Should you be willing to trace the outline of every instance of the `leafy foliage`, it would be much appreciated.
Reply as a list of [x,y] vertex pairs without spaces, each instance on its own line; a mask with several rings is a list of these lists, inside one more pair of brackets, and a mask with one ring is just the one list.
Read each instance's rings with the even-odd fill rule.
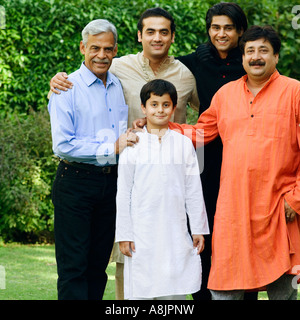
[[56,162],[52,155],[50,133],[49,117],[46,109],[39,112],[32,111],[28,116],[11,114],[10,118],[0,119],[0,164],[1,168],[0,175],[0,234],[4,240],[14,239],[16,241],[27,241],[29,236],[32,241],[32,239],[39,240],[43,237],[50,238],[46,235],[53,230],[53,213],[51,201],[51,188],[53,177],[55,172]]
[[[71,1],[55,0],[36,1],[32,0],[12,0],[5,3],[6,17],[6,28],[0,31],[1,52],[0,57],[0,102],[1,112],[9,112],[13,109],[19,111],[26,111],[31,108],[36,110],[44,107],[49,86],[49,80],[56,72],[64,70],[69,73],[77,69],[82,59],[79,49],[79,43],[81,39],[81,31],[88,22],[97,18],[105,18],[111,21],[118,27],[119,35],[119,55],[138,52],[141,48],[136,39],[136,26],[138,18],[145,9],[157,5],[157,1],[141,1],[107,0],[90,2],[85,0],[75,0]],[[188,22],[184,25],[178,24],[178,33],[186,33],[184,38],[178,37],[177,45],[173,49],[173,54],[183,54],[195,47],[199,40],[198,34],[202,34],[202,42],[204,27],[204,14],[209,6],[198,1],[169,1],[163,1],[165,8],[171,10],[176,20],[184,19]],[[196,9],[197,15],[193,12],[192,8]],[[195,20],[200,22],[195,26]]]
[[267,0],[261,0],[259,1],[255,0],[250,2],[245,0],[242,1],[237,1],[246,13],[249,21],[249,25],[271,25],[279,33],[282,43],[278,68],[281,73],[287,76],[300,80],[300,23],[298,29],[294,29],[291,22],[297,17],[292,13],[292,9],[297,3],[296,1],[278,0],[271,1]]
[[[77,69],[82,59],[79,49],[82,28],[90,21],[97,18],[106,18],[111,21],[117,26],[119,33],[119,55],[134,53],[142,49],[136,38],[136,26],[139,16],[145,9],[159,5],[171,12],[177,24],[176,41],[172,47],[170,53],[177,56],[187,54],[193,51],[198,45],[206,40],[205,21],[205,15],[208,8],[217,1],[181,0],[166,0],[162,1],[150,0],[104,0],[100,1],[74,0],[70,1],[58,0],[11,0],[4,3],[6,15],[6,28],[0,31],[1,52],[0,57],[0,102],[1,112],[10,112],[11,110],[26,111],[31,108],[36,110],[43,107],[47,103],[46,96],[49,89],[49,80],[56,72],[64,70],[69,73]],[[283,40],[283,46],[280,62],[280,70],[284,74],[300,78],[300,62],[299,51],[300,47],[299,30],[293,30],[291,22],[294,16],[292,12],[293,4],[284,3],[284,1],[263,0],[263,1],[254,0],[250,1],[237,1],[245,11],[249,19],[249,24],[270,24],[278,30]]]

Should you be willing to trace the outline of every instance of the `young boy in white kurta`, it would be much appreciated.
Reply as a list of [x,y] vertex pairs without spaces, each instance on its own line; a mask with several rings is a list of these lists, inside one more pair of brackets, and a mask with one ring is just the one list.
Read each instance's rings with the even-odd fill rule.
[[[126,148],[120,156],[118,180],[116,233],[116,242],[119,242],[121,252],[125,255],[124,276],[124,299],[185,299],[186,295],[200,290],[202,269],[199,254],[204,248],[204,235],[209,233],[208,225],[200,178],[197,158],[194,148],[190,139],[174,131],[168,130],[168,122],[176,107],[177,99],[177,93],[175,88],[171,83],[164,80],[153,80],[145,85],[141,91],[142,110],[147,118],[147,127],[144,128],[144,132],[138,133],[139,143],[133,148]],[[192,238],[188,231],[187,215],[189,220]]]

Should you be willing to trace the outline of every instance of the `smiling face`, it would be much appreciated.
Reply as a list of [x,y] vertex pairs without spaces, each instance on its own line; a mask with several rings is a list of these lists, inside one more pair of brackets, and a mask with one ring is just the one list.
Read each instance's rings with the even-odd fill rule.
[[105,32],[95,35],[88,34],[88,39],[86,47],[81,40],[80,47],[80,51],[85,57],[85,66],[106,84],[106,74],[111,65],[113,57],[117,54],[117,44],[115,44],[114,36],[112,32]]
[[267,81],[274,72],[279,59],[279,54],[275,54],[272,46],[270,42],[262,38],[254,41],[250,41],[246,42],[244,50],[243,59],[243,66],[245,70],[248,75],[248,78],[257,81],[262,82]]
[[232,21],[229,17],[224,15],[218,16],[213,16],[210,28],[209,29],[209,34],[211,42],[214,45],[218,52],[220,57],[224,60],[227,56],[229,51],[238,46],[239,37],[242,35],[243,31],[238,32],[235,26]]
[[153,59],[163,59],[167,57],[169,49],[171,45],[174,41],[175,34],[171,32],[171,21],[163,17],[148,17],[143,20],[143,27],[142,32],[138,31],[138,41],[142,43],[144,56],[150,60]]
[[146,106],[142,105],[142,112],[146,115],[147,119],[147,128],[149,133],[152,130],[159,130],[168,128],[168,123],[175,110],[176,106],[174,106],[171,98],[169,94],[165,94],[161,96],[158,96],[152,93],[151,92],[150,98],[146,102]]

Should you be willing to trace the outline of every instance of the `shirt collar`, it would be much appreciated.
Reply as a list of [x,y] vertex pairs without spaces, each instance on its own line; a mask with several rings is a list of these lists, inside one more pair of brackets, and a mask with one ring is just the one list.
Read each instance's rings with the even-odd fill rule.
[[[87,68],[84,62],[83,62],[79,70],[83,80],[89,88],[89,86],[90,86],[99,79],[100,83],[101,82],[103,81],[97,77],[94,73]],[[114,78],[110,72],[108,70],[107,75],[106,86],[108,87],[109,85],[113,83],[116,84],[116,82]]]
[[[143,128],[145,134],[151,139],[158,140],[158,136],[154,134],[149,133],[147,129],[147,125],[146,124]],[[162,140],[163,140],[169,135],[171,131],[170,128],[168,128],[163,136],[162,135]]]
[[[167,56],[165,60],[163,61],[162,62],[159,68],[160,69],[164,66],[168,67],[170,63],[171,64],[175,60],[174,56]],[[149,66],[150,66],[150,60],[144,56],[144,52],[140,52],[139,54],[138,52],[138,55],[142,63],[143,64]]]
[[212,41],[207,41],[209,42],[200,45],[196,50],[196,54],[198,58],[202,61],[205,60],[212,59],[216,62],[223,64],[233,60],[242,61],[242,55],[241,51],[239,47],[234,48],[229,51],[227,57],[224,59],[221,58],[216,48],[211,42]]

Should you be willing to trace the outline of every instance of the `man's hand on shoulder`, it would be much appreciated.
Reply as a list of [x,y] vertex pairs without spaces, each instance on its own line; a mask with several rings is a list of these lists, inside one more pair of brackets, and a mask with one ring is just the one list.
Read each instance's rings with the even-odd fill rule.
[[147,120],[146,117],[144,118],[137,119],[132,122],[132,128],[135,130],[139,131],[143,131],[144,130],[140,130],[147,124]]
[[134,146],[139,141],[139,137],[131,130],[133,129],[128,129],[126,133],[122,134],[119,138],[115,143],[115,154],[119,154],[128,146]]
[[50,87],[51,91],[57,94],[60,94],[60,91],[56,90],[58,89],[63,91],[67,91],[68,89],[72,89],[73,85],[73,83],[68,80],[67,81],[68,77],[67,73],[63,72],[59,72],[51,79],[50,83]]

